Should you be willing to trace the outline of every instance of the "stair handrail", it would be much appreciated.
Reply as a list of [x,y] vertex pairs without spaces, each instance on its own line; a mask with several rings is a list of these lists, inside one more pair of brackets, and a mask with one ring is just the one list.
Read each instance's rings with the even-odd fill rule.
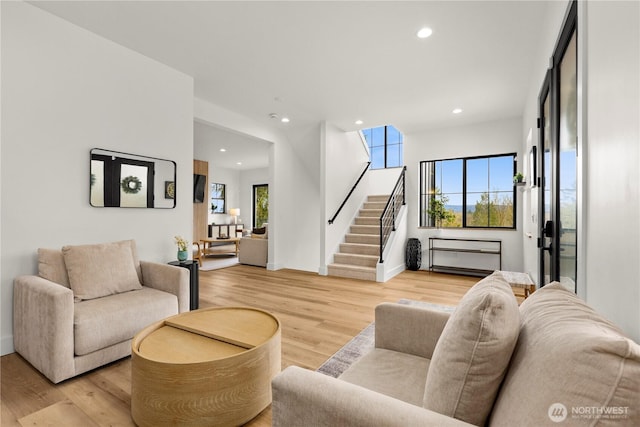
[[404,166],[390,196],[380,217],[380,251],[379,262],[383,264],[383,253],[391,232],[396,230],[396,222],[398,206],[398,198],[401,198],[401,206],[406,205],[405,194],[405,184],[406,166]]
[[331,219],[327,220],[329,225],[333,224],[333,223],[340,212],[346,203],[365,174],[369,169],[371,162],[372,161],[368,161],[363,171],[349,192],[336,212]]

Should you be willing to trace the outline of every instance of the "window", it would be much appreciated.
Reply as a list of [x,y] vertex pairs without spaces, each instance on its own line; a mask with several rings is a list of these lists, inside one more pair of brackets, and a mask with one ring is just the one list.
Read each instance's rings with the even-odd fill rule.
[[212,183],[211,186],[211,213],[226,213],[226,184]]
[[381,127],[373,128],[362,130],[362,134],[366,141],[369,148],[371,164],[371,169],[378,169],[398,167],[403,166],[403,135],[394,126],[383,126]]
[[258,185],[253,185],[253,227],[256,228],[262,227],[266,223],[268,223],[268,211],[269,205],[268,184],[262,184]]
[[429,161],[421,161],[420,166],[420,227],[483,228],[515,228],[516,199],[513,178],[516,172],[517,160],[515,153],[491,156]]

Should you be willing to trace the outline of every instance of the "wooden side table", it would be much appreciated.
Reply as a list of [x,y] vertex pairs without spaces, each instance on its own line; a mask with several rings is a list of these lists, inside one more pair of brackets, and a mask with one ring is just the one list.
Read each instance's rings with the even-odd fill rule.
[[536,287],[532,279],[527,273],[506,271],[500,271],[505,280],[514,288],[520,288],[524,289],[524,295],[525,299],[532,293],[535,291]]
[[190,310],[197,310],[199,307],[199,262],[196,260],[189,260],[185,261],[173,261],[168,264],[181,267],[188,269],[190,273]]

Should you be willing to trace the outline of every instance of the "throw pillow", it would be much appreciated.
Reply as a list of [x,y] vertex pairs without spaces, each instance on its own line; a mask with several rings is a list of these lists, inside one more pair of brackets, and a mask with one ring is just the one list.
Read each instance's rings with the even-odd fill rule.
[[64,286],[68,288],[70,287],[67,271],[62,252],[57,249],[52,249],[38,248],[38,275],[43,278]]
[[424,408],[476,425],[484,425],[491,410],[517,341],[520,327],[520,316],[517,302],[510,286],[499,272],[495,272],[472,287],[464,296],[449,319],[436,345],[427,376],[423,404]]
[[70,246],[63,247],[62,251],[67,269],[70,285],[76,300],[87,300],[133,290],[142,289],[136,269],[133,251],[130,241],[109,243],[92,245]]

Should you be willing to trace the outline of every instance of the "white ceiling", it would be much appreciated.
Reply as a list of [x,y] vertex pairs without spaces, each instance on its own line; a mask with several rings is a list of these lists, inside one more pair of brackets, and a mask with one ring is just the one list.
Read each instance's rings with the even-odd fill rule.
[[[209,165],[214,167],[238,170],[250,170],[254,169],[265,168],[269,166],[269,152],[271,143],[245,135],[231,132],[196,121],[194,124],[194,141],[196,145],[196,157],[198,152],[203,153],[199,158],[208,161]],[[206,143],[206,147],[202,145]]]
[[[531,76],[532,60],[537,56],[547,1],[293,1],[34,1],[30,3],[194,77],[195,96],[271,126],[285,129],[326,120],[345,130],[392,124],[405,133],[437,127],[445,127],[518,116],[522,114]],[[421,26],[430,26],[434,32],[430,38],[422,40],[414,36]],[[270,113],[290,116],[291,122],[286,125],[268,117]],[[463,114],[451,114],[454,107],[464,108]],[[360,126],[353,124],[357,118],[365,122]]]

